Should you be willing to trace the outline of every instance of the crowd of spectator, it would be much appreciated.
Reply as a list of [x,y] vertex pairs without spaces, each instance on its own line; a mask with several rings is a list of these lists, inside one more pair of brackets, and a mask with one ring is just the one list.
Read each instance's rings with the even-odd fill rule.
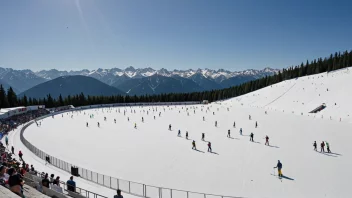
[[10,118],[0,120],[1,124],[0,123],[1,137],[6,136],[6,148],[0,141],[0,185],[9,188],[13,192],[21,197],[25,197],[23,193],[23,186],[24,182],[23,178],[26,172],[33,174],[37,174],[37,173],[32,164],[29,168],[29,164],[26,164],[22,157],[23,157],[23,154],[20,150],[19,153],[20,161],[17,161],[14,157],[14,146],[11,147],[11,152],[7,151],[8,145],[8,139],[6,135],[11,131],[15,129],[20,125],[33,119],[44,115],[49,113],[45,109],[39,109],[41,110],[30,111],[20,115],[11,116]]
[[[9,118],[0,121],[1,122],[0,127],[1,134],[0,138],[6,138],[6,145],[3,145],[0,141],[0,185],[1,185],[9,189],[14,193],[18,195],[23,198],[25,198],[23,192],[24,178],[26,173],[35,176],[42,177],[41,186],[52,189],[58,192],[62,193],[62,189],[60,186],[60,177],[53,174],[49,177],[48,173],[40,172],[36,170],[33,165],[30,165],[25,162],[22,151],[18,151],[19,161],[14,157],[15,153],[15,149],[13,146],[9,147],[8,143],[8,139],[7,135],[12,131],[22,124],[23,124],[38,117],[40,117],[50,113],[43,109],[31,111],[24,114],[13,116]],[[76,183],[73,179],[72,175],[69,180],[66,182],[67,190],[72,192],[76,192]],[[114,196],[114,198],[123,198],[120,190],[117,190],[117,195]],[[50,159],[48,155],[46,158],[46,162],[50,164]],[[43,189],[36,189],[41,191]]]

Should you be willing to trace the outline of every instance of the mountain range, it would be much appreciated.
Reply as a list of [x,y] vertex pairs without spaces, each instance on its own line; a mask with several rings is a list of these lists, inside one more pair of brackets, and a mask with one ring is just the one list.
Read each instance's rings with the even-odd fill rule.
[[[0,83],[6,84],[4,87],[12,86],[16,93],[21,93],[42,83],[53,80],[60,77],[69,76],[84,76],[94,78],[110,86],[117,88],[130,95],[152,94],[190,92],[227,88],[233,86],[252,80],[263,77],[273,75],[279,71],[278,69],[266,68],[259,70],[250,69],[242,71],[230,71],[222,69],[217,70],[207,69],[172,70],[172,71],[163,68],[158,70],[151,68],[135,68],[131,66],[124,69],[115,68],[107,69],[101,69],[91,70],[85,69],[77,71],[61,71],[54,69],[37,71],[35,72],[27,69],[23,70],[16,70],[9,68],[0,68]],[[78,82],[82,82],[81,78]]]
[[35,86],[19,94],[20,98],[25,95],[32,98],[45,98],[49,94],[54,98],[58,98],[59,96],[66,97],[69,95],[73,96],[82,93],[86,95],[95,96],[99,96],[124,95],[126,94],[114,87],[108,85],[96,79],[90,77],[79,75],[74,76],[62,76]]

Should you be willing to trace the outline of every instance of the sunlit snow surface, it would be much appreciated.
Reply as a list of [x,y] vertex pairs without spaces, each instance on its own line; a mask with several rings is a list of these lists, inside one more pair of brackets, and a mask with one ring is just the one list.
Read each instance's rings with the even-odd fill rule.
[[[155,106],[94,109],[60,115],[44,119],[41,126],[32,125],[25,131],[25,138],[40,149],[56,157],[81,167],[97,172],[119,178],[152,185],[207,193],[248,197],[310,197],[350,197],[352,191],[350,187],[352,156],[351,132],[352,90],[350,86],[352,82],[352,74],[347,68],[336,72],[326,73],[283,82],[233,99],[207,105],[177,106]],[[19,131],[10,135],[10,143],[24,151],[24,159],[50,172],[51,167],[45,167],[42,161],[27,152],[19,140]],[[312,145],[315,140],[320,145],[321,141],[328,141],[332,150],[332,154],[315,152]],[[79,180],[78,184],[111,197],[113,191]],[[277,160],[283,163],[283,174],[287,177],[281,180],[273,175]],[[327,105],[326,109],[316,114],[307,113],[323,103]],[[207,152],[207,140],[212,143],[213,153]],[[270,137],[270,146],[264,146],[266,134]],[[191,140],[196,141],[198,151],[192,150]],[[253,131],[255,142],[249,142],[249,135]],[[227,132],[230,128],[232,138],[227,138]],[[201,140],[201,133],[205,133],[205,141]],[[181,130],[182,137],[177,136],[177,130]],[[243,128],[243,136],[239,134],[239,128]],[[185,139],[186,130],[189,134],[189,140]],[[168,130],[168,124],[172,124],[172,131]],[[219,126],[213,126],[216,120]],[[236,121],[236,129],[232,126]],[[250,114],[253,120],[248,120]],[[259,126],[255,128],[256,120]],[[62,172],[57,173],[62,175],[67,174]],[[133,127],[137,123],[137,130]],[[94,118],[89,117],[93,114]]]

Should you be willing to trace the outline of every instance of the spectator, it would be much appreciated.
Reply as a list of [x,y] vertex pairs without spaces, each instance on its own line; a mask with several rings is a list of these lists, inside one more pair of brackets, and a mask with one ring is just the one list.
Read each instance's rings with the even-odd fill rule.
[[60,182],[60,178],[58,175],[55,180],[54,179],[53,184],[59,186]]
[[48,178],[48,174],[45,174],[45,176],[43,180],[42,181],[42,185],[48,188],[49,188],[49,184],[50,182]]
[[19,175],[14,168],[10,168],[8,171],[8,173],[10,176],[8,181],[9,187],[10,185],[10,190],[16,194],[22,197],[23,196],[22,192],[22,188],[23,184],[22,176]]
[[53,183],[54,179],[55,181],[54,174],[51,174],[50,179],[50,183]]
[[21,160],[22,161],[23,161],[22,157],[23,155],[21,151],[19,151],[19,154],[18,154]]
[[121,194],[121,190],[119,189],[117,189],[117,195],[114,196],[114,198],[123,198],[123,196]]
[[36,175],[37,173],[32,164],[29,172],[29,173],[33,175]]
[[34,168],[33,165],[31,165],[31,169],[29,170],[34,171],[36,170]]
[[27,171],[25,172],[29,172],[30,171],[29,166],[29,164],[26,164],[25,170]]
[[4,181],[3,182],[3,183],[7,182],[10,176],[6,173],[7,171],[7,167],[3,165],[1,166],[0,167],[0,180]]
[[67,181],[67,190],[74,192],[76,192],[76,184],[73,180],[73,175],[72,177],[71,175],[70,180]]
[[23,165],[21,169],[20,167],[20,171],[19,171],[22,176],[24,176],[26,172],[25,168],[24,167]]

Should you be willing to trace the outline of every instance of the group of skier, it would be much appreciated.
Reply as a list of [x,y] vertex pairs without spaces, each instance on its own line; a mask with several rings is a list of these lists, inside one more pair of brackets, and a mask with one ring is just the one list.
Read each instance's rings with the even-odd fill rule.
[[[327,152],[330,153],[331,153],[330,146],[328,142],[326,141],[324,142],[323,140],[320,144],[320,152],[323,152],[324,154],[325,150],[325,145],[327,148]],[[314,141],[313,146],[315,151],[317,151],[317,145],[316,141]]]

